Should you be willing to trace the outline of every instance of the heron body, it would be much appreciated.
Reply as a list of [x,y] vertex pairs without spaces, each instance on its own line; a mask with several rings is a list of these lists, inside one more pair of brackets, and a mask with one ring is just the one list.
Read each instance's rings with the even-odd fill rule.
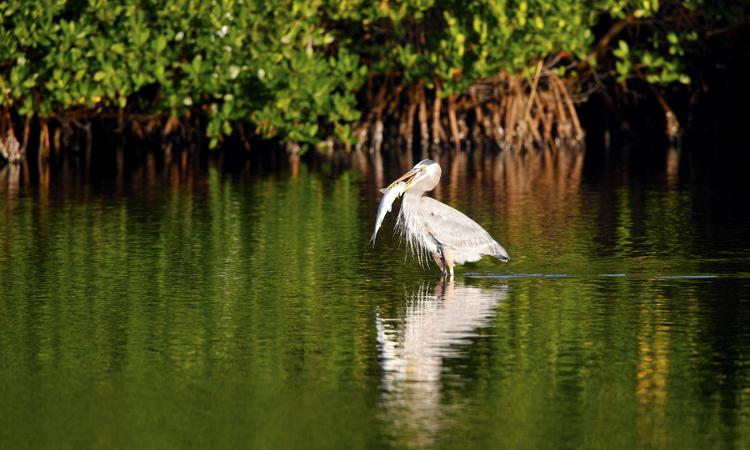
[[423,160],[391,185],[403,180],[407,180],[400,212],[397,220],[396,229],[423,266],[427,253],[431,255],[444,275],[454,275],[454,265],[477,261],[486,255],[493,256],[503,261],[510,259],[504,248],[492,238],[490,234],[474,221],[459,211],[432,198],[423,196],[425,192],[432,190],[439,182],[442,172],[439,164],[431,160]]

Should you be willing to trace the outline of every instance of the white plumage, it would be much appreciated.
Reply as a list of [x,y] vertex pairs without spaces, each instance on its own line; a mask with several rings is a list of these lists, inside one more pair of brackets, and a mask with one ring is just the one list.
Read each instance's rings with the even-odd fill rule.
[[394,183],[407,179],[403,200],[396,226],[397,230],[421,265],[425,266],[427,253],[432,256],[444,274],[453,276],[454,265],[477,261],[486,255],[493,256],[503,261],[510,259],[504,248],[497,242],[477,223],[459,211],[432,198],[423,196],[425,192],[434,189],[442,174],[439,164],[431,160],[423,160]]

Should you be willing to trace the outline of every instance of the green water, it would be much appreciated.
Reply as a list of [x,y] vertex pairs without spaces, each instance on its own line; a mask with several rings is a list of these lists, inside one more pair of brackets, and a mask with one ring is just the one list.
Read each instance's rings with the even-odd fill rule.
[[392,162],[380,171],[364,156],[350,168],[327,165],[271,174],[222,174],[215,166],[189,176],[143,168],[127,179],[91,184],[63,174],[52,174],[48,183],[0,174],[0,449],[134,449],[581,448],[747,448],[750,444],[750,256],[749,207],[713,185],[696,185],[657,177],[647,182],[586,180],[575,161],[540,169],[503,160],[443,160],[443,182],[434,195],[476,219],[509,250],[510,263],[490,259],[458,268],[454,283],[442,282],[435,266],[423,271],[391,234],[396,212],[388,216],[374,249],[367,245],[380,196],[377,190],[416,162]]

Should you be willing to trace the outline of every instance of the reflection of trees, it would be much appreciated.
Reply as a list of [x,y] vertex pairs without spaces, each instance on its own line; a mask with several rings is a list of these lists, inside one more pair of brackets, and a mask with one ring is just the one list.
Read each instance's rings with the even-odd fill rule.
[[[596,189],[581,183],[579,155],[480,157],[470,152],[438,157],[447,172],[436,196],[471,215],[537,270],[550,260],[564,274],[576,269],[559,255],[578,251],[585,266],[624,277],[517,278],[508,297],[502,288],[482,290],[461,284],[418,287],[394,308],[383,300],[401,297],[395,286],[413,274],[433,278],[416,267],[382,268],[392,262],[366,245],[379,197],[376,189],[413,165],[414,161],[379,159],[380,175],[370,175],[368,155],[353,154],[362,177],[351,171],[332,176],[310,171],[301,163],[295,177],[280,175],[233,180],[212,167],[205,176],[194,177],[189,166],[171,165],[163,170],[151,155],[137,170],[106,188],[88,185],[78,172],[60,173],[47,184],[22,165],[0,168],[0,342],[0,367],[8,388],[4,401],[9,429],[57,419],[29,408],[24,399],[36,394],[54,408],[57,376],[82,373],[81,381],[65,378],[87,401],[100,392],[116,398],[120,387],[172,387],[180,394],[193,385],[210,394],[200,398],[217,414],[210,425],[226,424],[228,433],[242,428],[244,414],[252,410],[251,433],[263,433],[265,443],[288,443],[289,425],[303,423],[328,438],[339,424],[374,424],[369,436],[377,440],[379,422],[360,419],[374,411],[377,397],[385,408],[390,433],[419,447],[449,435],[473,443],[481,434],[488,448],[544,448],[552,441],[600,448],[675,447],[721,442],[729,449],[747,441],[750,431],[750,348],[747,225],[740,205],[717,205],[717,195],[671,189],[669,176],[661,189],[620,180]],[[110,426],[132,427],[134,416],[151,412],[126,403],[104,412]],[[467,361],[473,371],[466,389],[450,384]],[[655,274],[709,274],[720,275],[714,279],[657,279]],[[472,335],[492,322],[494,337],[475,341]],[[375,358],[376,339],[371,304],[378,304],[375,323],[380,365]],[[338,427],[342,442],[350,428]],[[63,425],[56,437],[70,435]]]
[[[140,417],[168,416],[184,394],[214,413],[214,430],[239,420],[227,433],[249,433],[266,447],[298,448],[350,443],[350,437],[375,434],[377,430],[358,425],[332,435],[333,424],[363,420],[366,394],[376,395],[378,382],[371,307],[356,307],[362,297],[360,253],[367,240],[361,239],[360,200],[355,171],[329,176],[301,169],[296,179],[283,174],[236,181],[211,167],[205,177],[191,177],[177,169],[158,170],[152,157],[122,185],[93,186],[71,179],[54,189],[28,189],[31,183],[11,170],[1,171],[0,200],[0,338],[3,384],[16,387],[4,393],[1,412],[18,411],[5,429],[29,430],[36,426],[48,430],[49,439],[74,436],[81,429],[66,430],[52,411],[71,408],[86,421],[98,412],[80,411],[93,404],[118,417],[96,418],[113,428],[132,429]],[[185,435],[206,439],[188,415],[176,414],[170,422]],[[312,429],[310,442],[301,443],[302,436],[288,433],[288,422]],[[150,393],[158,400],[128,403],[124,392]],[[32,393],[42,400],[35,406],[25,401]],[[91,435],[111,433],[105,426]],[[329,408],[319,414],[321,399]],[[80,387],[82,399],[74,395]]]
[[490,326],[495,314],[495,310],[507,293],[507,285],[487,290],[473,287],[440,282],[433,289],[427,284],[420,285],[416,292],[406,297],[404,309],[398,312],[396,317],[390,317],[381,309],[376,309],[376,322],[383,374],[384,405],[389,422],[395,427],[393,433],[417,447],[428,447],[440,432],[447,406],[441,402],[442,377],[445,371],[443,361],[447,358],[460,358],[464,356],[464,348],[476,335],[477,329]]

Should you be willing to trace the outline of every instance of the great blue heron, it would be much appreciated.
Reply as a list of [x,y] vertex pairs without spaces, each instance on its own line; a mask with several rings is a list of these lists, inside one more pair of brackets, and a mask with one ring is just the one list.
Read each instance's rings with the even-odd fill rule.
[[455,264],[478,261],[485,255],[493,256],[503,261],[510,259],[504,248],[497,242],[477,223],[459,211],[432,198],[423,196],[425,192],[434,189],[441,177],[441,167],[435,161],[427,159],[416,164],[412,169],[390,185],[389,189],[402,180],[406,180],[401,209],[397,220],[396,229],[419,260],[420,264],[424,264],[423,258],[427,253],[431,254],[443,274],[453,276]]

